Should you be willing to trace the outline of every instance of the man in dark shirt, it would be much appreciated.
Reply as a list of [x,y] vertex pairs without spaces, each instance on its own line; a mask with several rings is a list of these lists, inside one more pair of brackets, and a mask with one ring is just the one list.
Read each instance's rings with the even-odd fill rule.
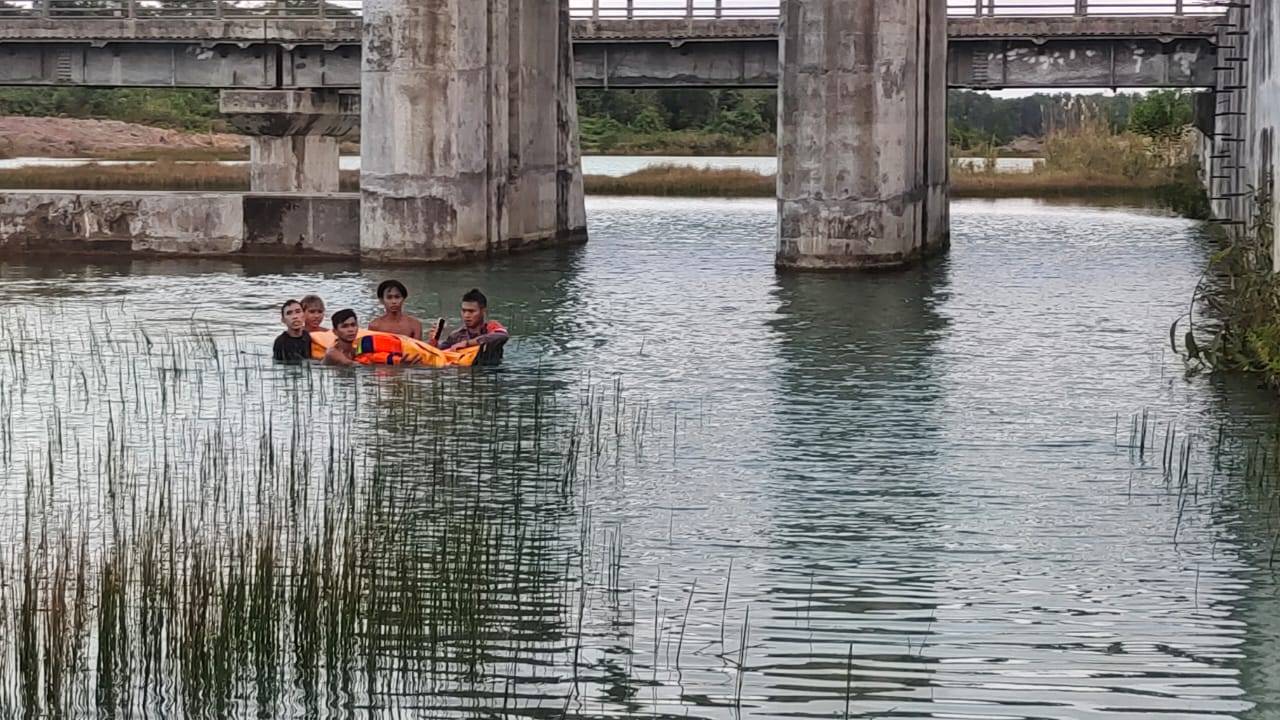
[[302,306],[297,300],[288,300],[281,308],[281,318],[286,330],[276,339],[273,349],[273,357],[276,362],[299,363],[312,358],[312,343],[309,333],[305,331],[306,317]]
[[472,289],[463,296],[461,311],[463,327],[447,336],[443,341],[435,339],[436,347],[451,350],[457,350],[480,345],[481,350],[475,364],[481,366],[498,365],[502,360],[504,346],[509,339],[509,332],[500,323],[487,319],[487,297],[477,289]]

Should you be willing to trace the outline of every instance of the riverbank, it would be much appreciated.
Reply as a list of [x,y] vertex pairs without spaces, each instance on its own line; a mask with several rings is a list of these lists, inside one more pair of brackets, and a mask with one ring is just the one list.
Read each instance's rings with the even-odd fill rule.
[[[1156,201],[1189,218],[1202,220],[1208,216],[1208,208],[1193,168],[1183,168],[1168,173],[1132,178],[1126,176],[1037,168],[1029,172],[992,172],[954,167],[950,179],[950,195],[955,198],[1080,198],[1121,197]],[[777,176],[748,170],[695,168],[675,165],[661,165],[617,177],[595,175],[586,177],[587,193],[595,195],[679,197],[775,197]]]
[[[103,160],[156,160],[193,161],[242,160],[249,158],[249,138],[243,135],[223,132],[200,132],[116,120],[64,117],[0,116],[0,158],[93,158]],[[776,157],[775,137],[771,134],[745,138],[730,134],[702,131],[668,131],[653,133],[600,134],[584,123],[581,138],[583,154],[616,157],[734,157],[739,158]],[[1005,148],[996,149],[993,154],[998,157],[1037,157],[1038,148],[1034,144],[1021,147],[1022,152]],[[342,144],[344,155],[359,155],[359,141],[351,140]],[[953,156],[974,153],[953,148]]]
[[[1198,184],[1193,172],[1136,178],[1077,171],[1065,171],[1037,169],[1031,172],[991,172],[954,168],[951,177],[951,195],[956,198],[1072,197],[1116,197],[1154,198],[1188,217],[1199,218],[1205,214]],[[93,163],[69,167],[34,166],[0,171],[0,189],[23,190],[246,191],[249,186],[249,169],[243,164],[230,165],[213,162],[181,162],[165,159],[157,162],[121,165]],[[712,198],[768,198],[776,195],[776,175],[746,169],[697,167],[675,164],[663,164],[620,175],[587,175],[584,184],[589,195]],[[345,170],[339,176],[342,191],[359,191],[359,171]]]
[[1221,232],[1200,281],[1192,293],[1189,311],[1172,323],[1169,336],[1173,349],[1187,359],[1190,370],[1241,371],[1252,374],[1274,391],[1280,389],[1280,274],[1276,273],[1275,251],[1274,189],[1269,182],[1255,190],[1251,199],[1253,215],[1247,226],[1237,232]]
[[244,159],[248,157],[248,139],[241,135],[214,132],[196,133],[112,120],[67,118],[0,116],[0,158],[13,157],[69,158],[90,157],[104,159],[139,160],[171,159],[194,160],[219,160]]

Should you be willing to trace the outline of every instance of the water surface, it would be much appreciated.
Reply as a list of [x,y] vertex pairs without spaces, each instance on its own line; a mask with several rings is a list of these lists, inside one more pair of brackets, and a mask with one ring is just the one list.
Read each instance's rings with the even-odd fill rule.
[[[1095,718],[1268,718],[1279,712],[1280,606],[1263,547],[1268,537],[1225,479],[1211,485],[1208,459],[1193,471],[1200,492],[1189,502],[1170,490],[1157,458],[1127,450],[1129,416],[1146,410],[1187,433],[1266,416],[1271,400],[1245,384],[1187,376],[1168,348],[1168,325],[1185,307],[1210,250],[1198,225],[1153,211],[1001,200],[954,203],[952,252],[915,270],[850,276],[781,274],[773,270],[774,202],[590,198],[589,244],[450,269],[232,263],[218,261],[8,262],[0,265],[0,311],[13,343],[0,373],[11,423],[0,495],[0,529],[16,539],[33,482],[57,458],[47,493],[58,517],[85,515],[91,532],[109,525],[94,482],[84,482],[113,447],[128,448],[119,474],[149,499],[167,485],[201,498],[201,486],[253,493],[200,447],[261,464],[263,438],[299,438],[321,458],[334,444],[356,449],[361,474],[381,460],[400,469],[377,481],[408,521],[371,558],[387,560],[378,621],[356,634],[387,677],[433,652],[416,605],[426,593],[416,564],[440,551],[436,524],[472,499],[537,542],[509,548],[496,528],[477,543],[497,542],[486,588],[505,588],[479,622],[484,672],[443,670],[428,684],[371,679],[313,715],[367,708],[429,716],[539,715],[692,717]],[[451,313],[461,292],[480,285],[516,337],[500,371],[471,373],[297,371],[265,364],[281,299],[311,292],[370,317],[377,283],[391,274],[409,285],[411,310],[427,318]],[[554,481],[516,454],[534,416],[571,438],[584,410],[603,419],[575,480]],[[325,494],[320,460],[280,486]],[[275,707],[302,713],[310,696],[283,691]],[[254,713],[252,692],[233,711]],[[478,419],[488,406],[502,422]]]

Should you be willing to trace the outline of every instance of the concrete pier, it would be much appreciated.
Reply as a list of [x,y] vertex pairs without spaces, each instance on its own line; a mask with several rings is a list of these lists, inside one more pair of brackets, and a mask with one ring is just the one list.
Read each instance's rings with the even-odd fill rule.
[[779,268],[843,270],[900,266],[947,247],[949,240],[946,131],[947,48],[945,0],[788,0],[782,21],[779,138]]
[[266,136],[254,136],[250,138],[250,189],[255,192],[333,193],[339,191],[339,144],[336,138],[321,136],[297,135],[280,137]]
[[359,126],[359,95],[322,90],[289,90],[229,91],[221,92],[220,109],[229,116],[232,126],[250,136],[250,187],[253,192],[278,193],[335,193],[339,191],[339,161],[341,139],[357,137]]
[[567,0],[365,0],[362,84],[362,255],[388,261],[433,261],[458,259],[585,238],[585,215],[577,140],[576,112]]

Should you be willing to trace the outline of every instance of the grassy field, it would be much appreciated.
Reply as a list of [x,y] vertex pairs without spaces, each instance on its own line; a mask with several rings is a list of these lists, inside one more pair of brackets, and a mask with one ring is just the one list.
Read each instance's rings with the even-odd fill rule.
[[[0,171],[0,189],[163,191],[248,191],[250,182],[248,165],[223,165],[216,162],[177,162],[170,160],[161,160],[150,164],[128,165],[113,165],[91,164],[74,167],[32,167]],[[348,171],[341,174],[341,183],[343,191],[357,191],[359,182],[358,173]]]

